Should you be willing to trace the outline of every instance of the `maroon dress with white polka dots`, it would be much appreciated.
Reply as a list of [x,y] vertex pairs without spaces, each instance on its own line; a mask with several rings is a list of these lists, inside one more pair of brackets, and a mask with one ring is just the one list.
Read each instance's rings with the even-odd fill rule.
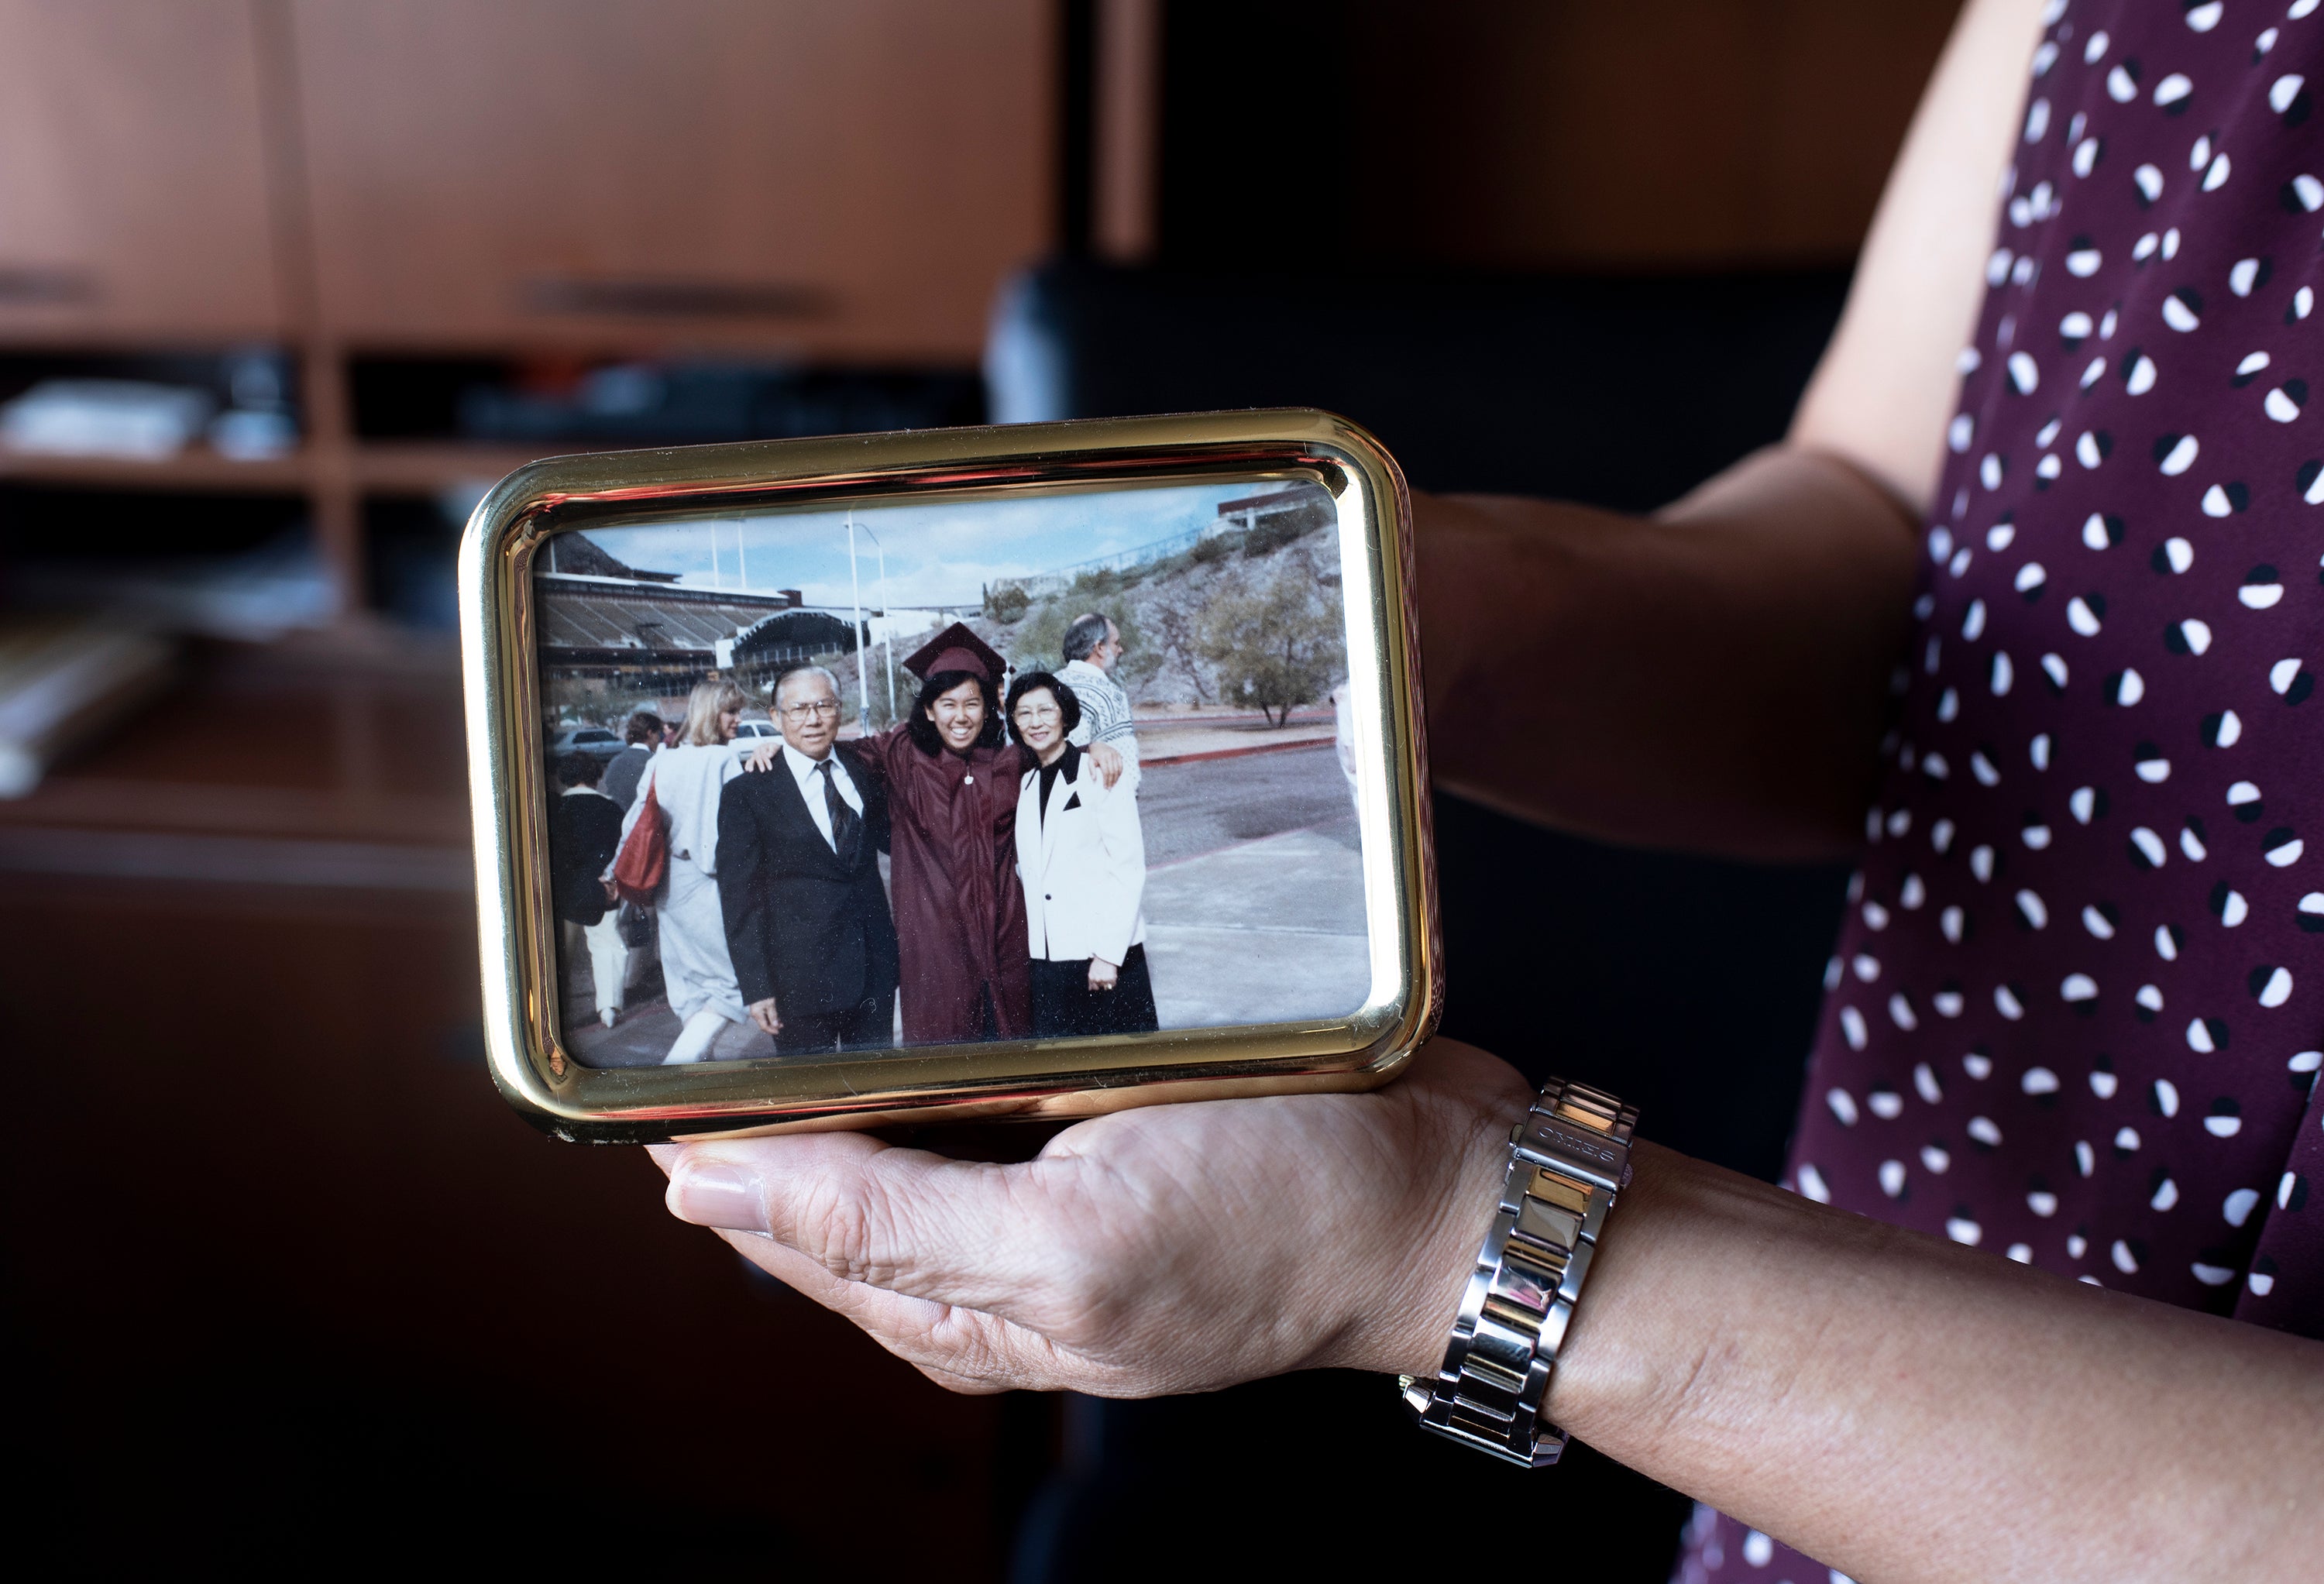
[[[2323,363],[2324,155],[2312,110],[2324,79],[2320,0],[2052,0],[2034,74],[1937,501],[1887,763],[1836,954],[1787,1183],[1806,1196],[2072,1277],[2187,1307],[2324,1338],[2324,1107],[2316,1078],[2324,1040],[2324,435],[2310,394]],[[1690,1527],[1681,1579],[1825,1581],[1838,1573],[1704,1508]]]

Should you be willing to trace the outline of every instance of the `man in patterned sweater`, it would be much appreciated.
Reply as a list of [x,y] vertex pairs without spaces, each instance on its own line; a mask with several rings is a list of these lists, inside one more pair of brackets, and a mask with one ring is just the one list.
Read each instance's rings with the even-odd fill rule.
[[1127,693],[1108,675],[1119,662],[1123,648],[1117,625],[1101,613],[1092,612],[1078,616],[1065,631],[1061,646],[1065,663],[1058,675],[1073,690],[1081,708],[1081,723],[1070,735],[1074,745],[1085,748],[1094,741],[1108,743],[1122,756],[1127,772],[1135,781],[1140,756]]

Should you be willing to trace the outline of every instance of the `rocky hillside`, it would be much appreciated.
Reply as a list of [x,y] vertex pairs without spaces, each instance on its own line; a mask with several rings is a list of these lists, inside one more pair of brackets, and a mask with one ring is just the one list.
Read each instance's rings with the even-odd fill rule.
[[[1151,708],[1228,705],[1276,710],[1319,702],[1346,673],[1341,576],[1334,537],[1318,529],[1287,537],[1261,529],[1254,533],[1223,532],[1191,549],[1125,572],[1103,571],[1085,576],[1062,594],[1038,601],[1001,598],[968,623],[1017,668],[1056,669],[1065,628],[1084,612],[1102,611],[1117,623],[1126,643],[1117,677],[1136,705]],[[552,687],[550,721],[616,725],[635,707],[682,714],[683,697],[652,697],[593,682]],[[890,723],[890,656],[875,644],[862,658],[872,696],[869,722],[874,729]],[[851,723],[859,718],[858,658],[852,645],[816,658],[837,675],[844,715]],[[893,688],[898,710],[908,710],[917,685],[899,662],[921,640],[913,637],[895,643]],[[748,686],[754,717],[770,703],[764,686]]]
[[1126,572],[1103,571],[1084,576],[1065,594],[1034,603],[998,595],[971,625],[1019,668],[1055,668],[1064,630],[1078,615],[1093,610],[1109,615],[1121,631],[1126,650],[1116,675],[1136,705],[1160,706],[1258,702],[1254,692],[1309,693],[1296,704],[1321,698],[1345,672],[1339,557],[1333,535],[1312,530],[1286,540],[1262,530],[1253,535],[1225,532],[1179,554]]

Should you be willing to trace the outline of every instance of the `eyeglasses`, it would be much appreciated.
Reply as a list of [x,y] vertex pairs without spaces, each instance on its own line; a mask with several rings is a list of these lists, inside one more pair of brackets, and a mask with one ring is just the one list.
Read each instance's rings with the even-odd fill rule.
[[837,716],[841,712],[841,705],[836,700],[824,700],[782,706],[780,713],[786,719],[799,721],[813,716]]
[[1054,705],[1022,705],[1015,712],[1014,719],[1019,723],[1035,723],[1057,721],[1061,718],[1061,711]]

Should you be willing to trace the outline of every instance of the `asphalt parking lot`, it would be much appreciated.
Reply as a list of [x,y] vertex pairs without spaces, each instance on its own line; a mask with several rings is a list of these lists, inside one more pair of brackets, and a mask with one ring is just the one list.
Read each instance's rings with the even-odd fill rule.
[[[1150,766],[1142,776],[1139,800],[1149,871],[1145,901],[1148,957],[1163,1027],[1205,1027],[1333,1017],[1354,1010],[1369,994],[1370,972],[1357,824],[1351,792],[1329,741],[1314,747]],[[637,997],[612,1031],[596,1026],[585,962],[567,961],[566,1008],[569,1042],[579,1058],[596,1066],[657,1064],[679,1032],[650,963],[633,963]],[[713,1045],[714,1060],[769,1054],[769,1041],[754,1030],[734,1026]]]

